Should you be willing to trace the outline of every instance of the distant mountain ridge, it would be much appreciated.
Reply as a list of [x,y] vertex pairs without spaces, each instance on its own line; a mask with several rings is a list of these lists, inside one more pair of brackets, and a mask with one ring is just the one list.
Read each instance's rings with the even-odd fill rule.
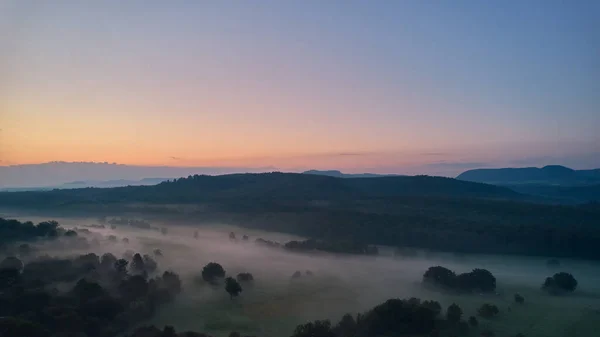
[[398,176],[374,178],[361,178],[347,179],[320,175],[274,172],[257,174],[236,174],[215,176],[197,175],[163,182],[157,185],[147,186],[135,186],[108,188],[89,188],[62,190],[0,193],[0,206],[13,206],[31,204],[55,205],[75,202],[80,204],[93,203],[146,202],[171,203],[220,202],[235,202],[249,200],[300,200],[307,201],[330,200],[335,201],[368,198],[380,198],[414,196],[508,199],[525,199],[524,195],[503,187],[457,180],[452,178],[421,176]]
[[304,174],[320,175],[341,178],[373,178],[380,177],[399,176],[394,174],[377,174],[369,173],[349,174],[343,173],[338,170],[309,170],[301,173]]
[[501,185],[534,184],[569,185],[577,185],[600,184],[600,169],[584,170],[575,170],[564,166],[556,165],[550,165],[540,168],[535,167],[517,168],[479,169],[467,170],[456,177],[456,179],[467,181],[492,184]]
[[0,166],[0,189],[21,190],[25,188],[30,189],[43,189],[59,187],[64,184],[70,184],[74,182],[103,182],[123,180],[137,181],[149,177],[177,178],[197,174],[203,174],[214,175],[250,172],[254,173],[272,171],[274,168],[215,167],[187,167],[165,166],[139,166],[110,163],[82,162],[47,162],[49,163]]
[[53,186],[26,187],[0,188],[0,192],[32,191],[40,191],[58,189],[67,189],[88,188],[92,187],[99,188],[105,188],[129,186],[138,186],[155,185],[167,180],[169,178],[146,178],[138,180],[128,180],[124,179],[100,181],[99,180],[79,181],[75,181]]

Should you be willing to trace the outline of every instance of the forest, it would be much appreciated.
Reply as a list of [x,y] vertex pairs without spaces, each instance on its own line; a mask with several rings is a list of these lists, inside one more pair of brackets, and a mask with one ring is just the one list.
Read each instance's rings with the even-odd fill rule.
[[[233,303],[247,291],[252,292],[262,281],[250,272],[232,274],[217,262],[208,262],[195,279],[189,280],[180,276],[177,270],[172,270],[160,249],[135,252],[128,248],[122,255],[119,251],[96,254],[95,250],[105,251],[116,245],[130,245],[130,240],[123,237],[121,241],[114,235],[105,235],[105,246],[99,245],[99,237],[94,235],[94,230],[118,230],[115,224],[166,238],[172,234],[139,227],[140,220],[122,218],[106,220],[109,226],[94,224],[66,229],[55,221],[35,223],[0,218],[0,258],[0,337],[80,336],[103,337],[119,335],[134,337],[212,336],[200,331],[180,331],[171,325],[159,326],[146,324],[158,313],[169,309],[169,303],[197,287],[227,294]],[[360,313],[347,313],[338,320],[322,319],[309,321],[284,334],[293,337],[450,336],[479,334],[483,336],[495,336],[494,332],[486,322],[501,314],[501,309],[495,304],[482,301],[476,310],[466,309],[455,303],[450,303],[445,309],[439,301],[408,298],[391,298]],[[494,295],[498,291],[497,278],[489,270],[480,268],[460,274],[441,266],[432,266],[423,271],[422,286],[461,296],[482,292]],[[375,254],[357,246],[348,246],[344,249],[332,249],[337,245],[315,240],[292,240],[282,245],[266,239],[259,238],[252,242],[248,236],[230,232],[224,245],[242,245],[253,244],[271,250],[303,254],[313,251],[359,254]],[[540,290],[551,296],[564,297],[578,289],[578,281],[569,272],[557,272],[545,278],[540,277]],[[298,287],[316,277],[312,270],[294,272],[289,278],[290,286]],[[49,255],[53,243],[70,254],[61,256]],[[513,306],[525,306],[526,300],[520,293],[514,293]],[[557,260],[549,260],[548,265],[556,267],[561,263]],[[233,330],[228,335],[234,337],[243,335]],[[198,241],[201,234],[196,230],[193,237]],[[518,332],[512,336],[526,336]]]
[[220,222],[252,228],[291,233],[330,241],[410,247],[462,253],[494,253],[599,259],[600,253],[596,248],[600,243],[600,203],[590,203],[575,205],[551,204],[501,187],[446,178],[419,176],[415,177],[341,178],[303,174],[272,173],[216,176],[192,176],[165,182],[154,186],[135,186],[103,189],[97,188],[65,190],[0,193],[0,207],[55,212],[68,212],[103,216],[107,214],[140,213],[150,217],[168,219],[179,222],[212,223]]

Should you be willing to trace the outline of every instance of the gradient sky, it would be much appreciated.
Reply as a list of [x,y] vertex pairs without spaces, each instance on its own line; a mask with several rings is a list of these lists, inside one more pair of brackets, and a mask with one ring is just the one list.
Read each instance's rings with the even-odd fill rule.
[[196,166],[200,165],[273,166],[284,169],[335,168],[350,172],[365,171],[397,173],[435,172],[483,166],[526,166],[556,163],[584,169],[600,165],[600,1],[89,1],[8,1],[0,1],[0,165],[35,163],[51,161],[104,161],[138,165]]

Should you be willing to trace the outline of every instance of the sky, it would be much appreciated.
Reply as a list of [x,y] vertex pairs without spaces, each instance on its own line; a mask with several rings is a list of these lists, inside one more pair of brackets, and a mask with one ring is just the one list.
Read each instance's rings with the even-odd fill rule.
[[130,165],[272,167],[288,170],[335,169],[350,172],[453,174],[474,167],[566,165],[576,168],[600,168],[600,1],[439,1],[136,1],[24,1],[0,0],[0,165],[32,164],[53,161],[113,162]]

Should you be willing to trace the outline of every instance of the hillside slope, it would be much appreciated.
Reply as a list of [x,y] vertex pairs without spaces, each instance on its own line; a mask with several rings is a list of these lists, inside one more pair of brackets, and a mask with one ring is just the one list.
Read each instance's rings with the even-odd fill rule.
[[449,178],[421,176],[411,177],[390,177],[345,179],[319,175],[286,173],[265,173],[263,174],[237,174],[217,176],[197,175],[165,182],[151,186],[132,186],[112,188],[96,188],[0,193],[0,206],[21,206],[94,203],[139,202],[162,203],[185,203],[275,199],[280,200],[348,200],[366,198],[412,196],[426,196],[513,199],[523,199],[524,196],[507,188],[484,184],[461,181]]
[[478,169],[470,170],[464,172],[457,176],[456,179],[467,181],[503,185],[526,184],[551,184],[570,185],[593,184],[600,184],[600,169],[590,170],[575,170],[559,165],[551,165],[540,168],[533,167],[521,168]]

